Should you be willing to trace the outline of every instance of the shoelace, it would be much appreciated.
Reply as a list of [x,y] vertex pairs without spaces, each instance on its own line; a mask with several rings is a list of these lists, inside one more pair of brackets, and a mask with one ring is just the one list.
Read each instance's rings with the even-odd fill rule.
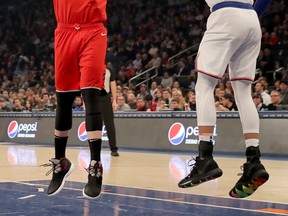
[[61,169],[60,165],[59,160],[53,159],[48,160],[52,163],[48,163],[40,165],[40,166],[45,167],[52,167],[46,174],[47,177],[50,173],[54,172],[55,173],[59,173],[57,172],[61,171]]
[[95,176],[100,177],[101,175],[101,164],[97,163],[94,165],[89,164],[88,168],[84,168],[91,176]]
[[243,171],[242,173],[238,173],[237,176],[242,176],[244,172],[244,166],[245,165],[241,165],[240,168],[241,171]]
[[196,162],[196,158],[192,157],[193,158],[189,160],[187,164],[188,164],[189,167],[191,167],[189,175],[186,177],[190,177],[193,173],[195,173],[197,169]]

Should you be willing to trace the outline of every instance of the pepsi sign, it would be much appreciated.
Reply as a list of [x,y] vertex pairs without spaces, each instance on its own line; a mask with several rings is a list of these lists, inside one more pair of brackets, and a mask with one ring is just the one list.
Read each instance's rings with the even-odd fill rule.
[[184,126],[180,123],[176,122],[178,123],[174,123],[170,128],[168,134],[168,138],[169,140],[172,145],[179,145],[183,140],[185,136],[185,130]]
[[12,139],[15,138],[18,132],[18,123],[17,121],[13,121],[11,122],[10,122],[9,126],[8,124],[7,133],[8,137]]
[[23,123],[18,124],[18,122],[14,120],[8,124],[7,133],[8,137],[12,139],[16,137],[27,138],[35,138],[35,132],[37,132],[37,122],[33,123],[27,123],[29,124]]
[[[173,145],[179,145],[184,141],[185,144],[198,144],[199,129],[197,125],[196,127],[188,126],[186,129],[182,123],[176,122],[169,128],[168,134],[168,138],[169,142]],[[215,124],[213,136],[217,136],[216,130],[216,126]]]
[[[87,134],[85,121],[83,122],[79,125],[77,134],[80,141],[86,141],[88,138]],[[100,138],[104,141],[108,141],[107,133],[105,125],[103,125],[102,130],[102,138]]]
[[88,137],[87,136],[86,126],[85,122],[83,122],[79,125],[78,130],[78,132],[77,132],[79,140],[82,141],[86,141]]

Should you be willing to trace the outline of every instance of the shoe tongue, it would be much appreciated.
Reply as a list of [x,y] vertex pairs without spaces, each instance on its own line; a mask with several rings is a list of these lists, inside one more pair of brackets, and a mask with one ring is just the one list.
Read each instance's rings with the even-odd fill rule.
[[99,161],[92,160],[90,163],[89,170],[89,174],[92,176],[94,176],[98,174],[97,171],[98,173],[98,167],[100,166],[101,162]]
[[55,158],[51,158],[50,161],[54,164],[56,165],[57,164],[61,161]]
[[91,164],[89,165],[94,167],[97,162],[98,161],[93,160],[89,163]]
[[56,173],[60,172],[61,171],[60,160],[53,158],[49,160],[53,163],[54,166],[54,168],[53,172]]

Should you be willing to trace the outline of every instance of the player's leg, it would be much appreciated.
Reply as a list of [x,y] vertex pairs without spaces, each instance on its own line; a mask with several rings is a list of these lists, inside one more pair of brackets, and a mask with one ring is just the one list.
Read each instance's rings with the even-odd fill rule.
[[213,93],[218,80],[203,73],[199,73],[195,90],[196,90],[196,105],[197,117],[199,129],[199,144],[198,148],[199,152],[199,156],[195,158],[195,163],[188,176],[181,180],[177,185],[182,188],[195,186],[206,181],[214,179],[222,175],[222,171],[214,160],[212,155],[213,151],[213,138],[214,128],[216,124],[216,113],[214,101],[214,97]]
[[110,94],[108,94],[102,97],[103,102],[102,103],[103,110],[102,108],[103,119],[107,133],[108,138],[109,140],[109,144],[112,156],[119,156],[117,144],[116,146],[116,133],[114,119],[114,115],[111,100],[111,98]]
[[198,77],[195,90],[196,90],[196,104],[197,118],[199,129],[199,156],[194,160],[196,161],[188,176],[181,180],[178,184],[179,187],[191,187],[201,183],[222,176],[222,171],[214,160],[212,155],[214,142],[213,138],[214,128],[216,124],[216,112],[214,98],[214,90],[218,80],[222,77],[233,54],[235,47],[232,45],[234,36],[227,37],[230,31],[225,30],[225,35],[223,32],[222,25],[217,24],[220,23],[227,22],[217,13],[212,13],[208,19],[207,30],[201,42],[196,60],[196,69],[198,72]]
[[107,43],[107,36],[102,34],[107,31],[103,26],[97,30],[81,31],[82,37],[89,42],[83,49],[79,63],[80,66],[81,76],[80,86],[86,109],[85,115],[86,123],[86,127],[91,157],[90,165],[87,170],[88,172],[88,182],[83,190],[83,196],[92,199],[97,198],[101,193],[103,169],[101,161],[102,125],[103,125],[102,118],[102,111],[101,98],[106,92],[104,89],[104,75],[106,68],[105,62]]
[[258,187],[265,183],[268,179],[269,175],[260,161],[259,136],[259,119],[257,111],[251,97],[251,81],[246,80],[242,81],[238,80],[238,81],[231,82],[234,90],[235,98],[238,108],[242,124],[243,132],[245,141],[246,149],[246,154],[247,160],[243,167],[243,173],[241,177],[236,184],[231,190],[229,194],[233,197],[238,198],[244,198],[251,195],[256,191]]
[[49,164],[52,168],[53,173],[52,179],[48,187],[48,195],[50,196],[55,195],[60,192],[64,185],[66,179],[71,173],[74,167],[73,163],[69,161],[66,157],[66,148],[68,137],[68,133],[72,126],[72,107],[75,97],[80,95],[80,92],[69,92],[63,93],[57,92],[57,105],[56,112],[55,131],[54,135],[55,153],[55,157],[50,160],[51,164]]
[[[243,174],[239,180],[229,193],[231,197],[242,198],[249,196],[255,192],[257,188],[268,180],[269,175],[260,161],[259,136],[259,116],[252,99],[251,94],[251,86],[254,79],[256,66],[256,59],[259,53],[261,35],[260,26],[253,31],[250,31],[251,36],[249,41],[248,41],[238,49],[231,59],[230,68],[230,77],[233,89],[234,89],[235,100],[238,107],[240,117],[245,141],[247,159],[243,166]],[[255,14],[251,14],[255,16],[255,26],[257,26],[258,20]],[[251,13],[255,13],[252,10]]]
[[61,190],[64,185],[65,180],[72,171],[74,166],[66,157],[65,153],[68,137],[68,132],[72,126],[72,106],[75,96],[80,95],[78,62],[77,53],[77,48],[71,45],[74,41],[73,32],[59,29],[55,31],[55,77],[57,96],[57,102],[55,126],[54,140],[55,148],[55,157],[50,160],[51,164],[45,164],[52,166],[51,173],[52,171],[53,176],[48,188],[48,195],[55,195]]
[[96,198],[100,195],[101,191],[102,179],[103,170],[101,162],[101,145],[102,139],[101,141],[102,133],[102,122],[101,91],[98,89],[89,88],[81,90],[81,91],[85,105],[86,111],[85,119],[86,123],[86,128],[88,139],[89,146],[90,150],[91,161],[89,166],[87,170],[89,174],[88,178],[88,182],[83,191],[83,196],[89,198]]

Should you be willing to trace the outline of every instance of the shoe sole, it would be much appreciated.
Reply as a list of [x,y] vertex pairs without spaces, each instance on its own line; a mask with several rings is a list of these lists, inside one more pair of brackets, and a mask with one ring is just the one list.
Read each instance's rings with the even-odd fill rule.
[[71,162],[71,166],[70,166],[69,170],[64,177],[62,182],[60,186],[54,193],[50,194],[48,194],[48,196],[52,196],[56,195],[61,191],[64,186],[66,178],[71,174],[74,168],[74,164]]
[[85,194],[84,190],[85,192],[85,188],[83,188],[82,193],[83,197],[89,199],[93,200],[99,198],[101,194],[101,191],[98,196],[94,197],[89,196],[86,194]]
[[200,184],[208,181],[213,180],[222,176],[223,172],[220,168],[216,168],[218,169],[215,169],[209,172],[203,177],[200,178],[198,182],[194,183],[193,184],[192,179],[190,183],[185,182],[187,183],[185,183],[180,185],[180,184],[177,185],[181,188],[185,188],[194,187]]
[[230,196],[234,198],[245,198],[251,195],[261,186],[268,181],[269,177],[269,174],[264,170],[265,171],[261,170],[255,173],[253,179],[248,183],[244,185],[243,183],[242,187],[243,191],[242,190],[238,190],[236,187],[232,188],[230,192],[229,193]]

